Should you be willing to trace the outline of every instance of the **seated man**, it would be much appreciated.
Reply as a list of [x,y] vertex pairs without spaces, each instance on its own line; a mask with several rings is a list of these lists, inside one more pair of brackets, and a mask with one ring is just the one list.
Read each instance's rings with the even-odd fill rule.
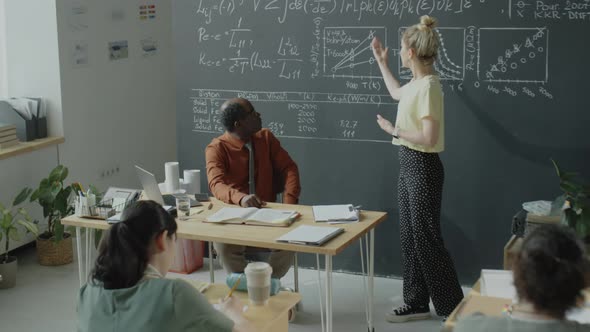
[[[261,128],[261,117],[248,100],[238,98],[225,101],[221,107],[221,120],[226,130],[224,134],[212,140],[206,149],[206,164],[209,188],[216,198],[226,203],[239,205],[243,207],[262,207],[267,201],[274,202],[278,193],[277,188],[283,188],[283,202],[289,204],[297,204],[300,192],[300,186],[298,170],[297,166],[286,151],[281,147],[280,143],[270,130]],[[215,249],[220,256],[225,269],[230,273],[242,273],[247,265],[245,256],[246,246],[215,243]],[[290,269],[294,256],[292,252],[273,250],[270,255],[269,262],[273,270],[272,277],[277,279],[283,277]]]

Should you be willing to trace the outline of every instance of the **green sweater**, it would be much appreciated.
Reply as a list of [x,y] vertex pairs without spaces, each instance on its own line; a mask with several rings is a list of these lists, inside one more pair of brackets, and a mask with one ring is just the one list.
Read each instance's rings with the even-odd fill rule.
[[541,321],[523,320],[506,317],[489,317],[482,315],[475,315],[459,320],[453,332],[498,332],[502,331],[519,332],[590,332],[590,325],[580,324],[576,322],[555,320],[553,321]]
[[106,331],[113,332],[141,331],[142,332],[181,331],[232,332],[234,322],[213,308],[204,296],[197,291],[194,287],[182,280],[160,279],[147,279],[130,288],[108,290],[98,285],[88,284],[82,287],[79,294],[78,315],[78,332]]

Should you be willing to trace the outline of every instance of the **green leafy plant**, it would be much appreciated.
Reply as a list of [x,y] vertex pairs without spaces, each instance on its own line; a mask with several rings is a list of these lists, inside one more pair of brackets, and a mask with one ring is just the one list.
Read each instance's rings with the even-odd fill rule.
[[583,184],[577,172],[563,172],[555,160],[551,159],[560,182],[559,185],[563,193],[555,200],[554,205],[562,207],[562,222],[575,230],[579,237],[589,243],[590,241],[590,186]]
[[71,185],[64,185],[64,181],[68,175],[68,168],[62,165],[58,165],[52,170],[47,178],[42,179],[38,187],[31,196],[30,201],[36,201],[43,207],[43,214],[48,222],[48,230],[39,236],[48,239],[52,239],[56,242],[62,241],[65,231],[61,219],[73,213],[74,209],[70,203],[70,197],[74,189]]
[[21,237],[20,231],[25,230],[27,234],[28,232],[38,235],[38,229],[37,225],[38,221],[32,221],[30,216],[24,208],[18,206],[24,202],[28,198],[32,191],[30,188],[24,188],[14,199],[11,206],[8,208],[1,204],[0,205],[0,242],[5,238],[5,254],[0,259],[0,263],[8,263],[9,257],[8,253],[10,240],[18,241]]

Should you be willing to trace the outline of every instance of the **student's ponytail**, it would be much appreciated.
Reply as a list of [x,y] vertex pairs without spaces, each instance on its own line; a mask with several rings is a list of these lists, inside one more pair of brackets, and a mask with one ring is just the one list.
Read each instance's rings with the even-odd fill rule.
[[168,231],[168,236],[173,237],[177,228],[175,220],[159,205],[152,201],[139,201],[127,208],[123,214],[123,221],[112,226],[99,248],[99,253],[92,274],[92,281],[100,283],[106,289],[116,289],[132,287],[142,278],[150,257],[156,251],[153,246],[155,238],[164,231]]

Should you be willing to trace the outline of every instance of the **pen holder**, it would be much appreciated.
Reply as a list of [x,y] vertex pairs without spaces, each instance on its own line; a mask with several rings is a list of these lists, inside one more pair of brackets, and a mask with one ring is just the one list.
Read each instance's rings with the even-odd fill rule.
[[91,216],[92,214],[92,207],[95,207],[96,203],[96,196],[92,194],[91,194],[87,196],[81,196],[81,195],[76,197],[75,206],[75,215],[78,216]]
[[47,118],[45,117],[41,117],[33,119],[36,121],[36,139],[48,137],[47,136]]

